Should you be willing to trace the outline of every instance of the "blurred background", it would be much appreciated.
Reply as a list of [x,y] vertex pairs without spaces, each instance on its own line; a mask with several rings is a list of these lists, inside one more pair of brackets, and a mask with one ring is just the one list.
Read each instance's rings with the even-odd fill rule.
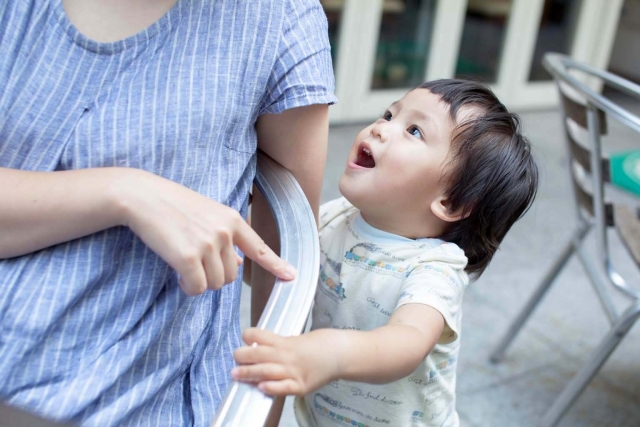
[[[331,107],[330,147],[322,202],[339,197],[338,182],[355,135],[365,124],[381,115],[390,103],[402,97],[407,90],[426,80],[453,77],[473,77],[489,83],[509,109],[521,114],[524,133],[532,142],[542,176],[538,196],[532,210],[511,230],[486,273],[465,293],[461,358],[458,370],[458,409],[463,427],[498,427],[535,426],[611,326],[578,260],[571,260],[498,366],[488,362],[489,356],[578,225],[567,165],[563,127],[556,85],[540,63],[544,52],[553,51],[640,82],[640,0],[321,0],[328,18],[339,104]],[[640,327],[634,327],[560,423],[560,426],[607,426],[640,427]],[[640,148],[639,135],[611,119],[604,151],[615,152]],[[639,270],[613,231],[610,236],[615,265],[627,280],[640,289]],[[635,114],[640,116],[640,103],[604,88],[605,93]],[[289,401],[280,426],[296,426]],[[629,204],[638,204],[635,197],[622,193],[618,196]],[[593,254],[594,238],[590,235],[585,242],[586,251]],[[248,310],[249,287],[244,289],[244,310]],[[629,302],[622,298],[614,300],[621,311]],[[597,81],[586,81],[600,91]]]
[[640,0],[321,0],[329,21],[329,31],[339,104],[331,108],[332,124],[349,123],[369,120],[380,115],[389,104],[402,96],[407,90],[428,79],[472,76],[491,84],[502,101],[510,108],[522,111],[557,106],[558,98],[551,77],[542,67],[541,60],[544,53],[550,51],[567,54],[579,61],[612,71],[635,81],[640,80]]

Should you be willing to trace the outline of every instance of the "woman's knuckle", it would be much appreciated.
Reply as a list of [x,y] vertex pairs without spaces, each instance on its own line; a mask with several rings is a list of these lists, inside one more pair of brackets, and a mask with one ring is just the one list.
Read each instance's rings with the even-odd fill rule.
[[205,285],[201,283],[191,283],[189,284],[188,284],[183,288],[185,293],[189,296],[196,296],[201,294],[205,292],[207,289]]
[[207,288],[206,283],[203,281],[201,281],[199,280],[194,287],[194,292],[195,290],[196,295],[199,295],[205,292],[206,292]]
[[233,223],[236,226],[242,222],[244,222],[244,220],[238,211],[234,210],[235,209],[230,209],[229,216],[230,214],[230,219]]
[[219,290],[223,285],[223,284],[219,279],[213,278],[208,280],[208,288],[214,290]]
[[218,230],[218,238],[221,243],[226,245],[227,244],[231,243],[233,240],[233,235],[232,230],[226,227],[223,227]]
[[226,274],[226,283],[228,283],[232,282],[236,280],[238,276],[238,269],[236,268],[231,268],[225,272]]
[[205,240],[202,244],[202,248],[205,253],[209,254],[213,254],[215,250],[215,246],[212,240]]
[[198,251],[191,248],[181,250],[181,257],[184,263],[187,268],[193,268],[199,264],[200,260],[200,255]]

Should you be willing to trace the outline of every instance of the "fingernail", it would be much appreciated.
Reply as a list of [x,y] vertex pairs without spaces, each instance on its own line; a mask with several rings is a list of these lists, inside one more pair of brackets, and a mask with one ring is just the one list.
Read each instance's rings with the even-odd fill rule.
[[292,279],[297,275],[297,271],[295,267],[290,264],[287,264],[285,271],[290,278]]
[[231,375],[232,379],[237,380],[239,373],[237,368],[233,368],[231,372]]

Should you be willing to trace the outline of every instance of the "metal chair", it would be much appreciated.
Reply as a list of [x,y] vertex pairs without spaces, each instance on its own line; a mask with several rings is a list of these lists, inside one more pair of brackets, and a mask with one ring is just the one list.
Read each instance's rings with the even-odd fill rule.
[[[491,361],[497,363],[503,359],[505,352],[537,305],[572,255],[576,253],[588,275],[611,324],[611,328],[576,375],[568,384],[543,418],[541,425],[547,427],[556,426],[562,417],[577,398],[640,316],[640,291],[628,285],[612,266],[606,229],[614,227],[635,263],[640,267],[640,226],[639,213],[627,206],[608,202],[605,198],[605,189],[610,185],[615,185],[640,195],[638,181],[629,165],[635,163],[639,165],[640,151],[604,156],[601,149],[601,136],[606,133],[606,117],[613,118],[640,134],[640,118],[591,89],[568,71],[573,70],[601,79],[605,84],[640,99],[640,86],[612,74],[572,60],[564,55],[549,53],[544,56],[543,64],[556,80],[561,100],[563,121],[566,137],[570,176],[572,184],[578,221],[578,227],[558,258],[549,270],[525,307],[513,322],[504,337],[491,355]],[[617,289],[631,301],[623,314],[618,312],[612,301],[610,289]],[[596,235],[596,260],[587,255],[582,245],[584,238],[592,228]],[[588,133],[587,143],[580,140],[581,129],[583,134]]]

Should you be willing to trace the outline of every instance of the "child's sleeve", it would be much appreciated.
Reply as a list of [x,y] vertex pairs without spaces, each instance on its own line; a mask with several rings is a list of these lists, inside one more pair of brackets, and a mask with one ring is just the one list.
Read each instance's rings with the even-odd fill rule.
[[332,200],[321,205],[319,211],[319,230],[321,231],[330,223],[336,218],[346,213],[350,210],[355,208],[343,197],[339,197],[339,198]]
[[445,326],[437,344],[446,344],[455,341],[459,335],[461,320],[461,306],[465,285],[454,269],[443,264],[437,263],[425,263],[414,269],[404,281],[399,293],[396,309],[406,304],[414,303],[428,305],[441,313],[445,321]]

